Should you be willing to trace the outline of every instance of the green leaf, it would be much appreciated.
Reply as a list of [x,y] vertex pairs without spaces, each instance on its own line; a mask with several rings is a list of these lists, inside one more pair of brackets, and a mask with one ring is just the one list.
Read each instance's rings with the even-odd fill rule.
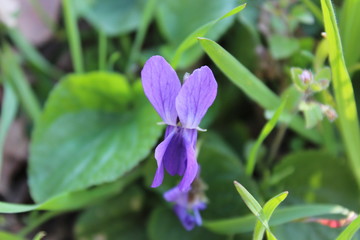
[[132,173],[122,178],[118,181],[112,183],[106,184],[90,189],[78,191],[77,192],[65,193],[50,199],[47,201],[40,204],[16,204],[12,203],[0,202],[0,213],[17,213],[26,212],[34,210],[57,210],[55,211],[73,210],[81,208],[95,203],[98,201],[108,198],[113,195],[120,192],[129,182],[134,180],[137,175],[136,173]]
[[33,240],[39,240],[44,239],[42,238],[46,236],[45,232],[40,232],[34,236]]
[[300,46],[298,40],[294,38],[291,38],[279,35],[271,35],[269,39],[270,52],[273,57],[277,60],[284,59],[289,57],[297,51],[299,50]]
[[36,202],[42,202],[52,197],[68,192],[80,190],[95,185],[115,180],[134,167],[148,154],[160,135],[162,128],[156,125],[159,118],[151,106],[146,100],[140,88],[133,90],[134,94],[132,99],[131,89],[123,75],[95,72],[82,75],[70,75],[61,81],[51,93],[39,122],[35,127],[30,148],[30,157],[29,180],[31,193]]
[[76,239],[95,239],[101,237],[110,240],[113,239],[115,240],[120,238],[123,239],[146,239],[145,226],[145,220],[142,215],[144,206],[145,198],[143,189],[136,187],[130,187],[119,195],[115,196],[108,200],[99,203],[82,212],[77,219],[74,229],[75,229],[75,233]]
[[352,239],[352,238],[356,232],[360,229],[360,217],[357,217],[350,225],[346,227],[344,231],[335,239],[338,240],[348,240]]
[[262,210],[262,208],[260,205],[252,195],[247,191],[245,187],[244,187],[239,183],[235,181],[234,184],[238,192],[243,200],[250,210],[261,222],[266,229],[269,229],[268,223],[266,218]]
[[342,8],[340,14],[340,32],[342,40],[345,60],[347,66],[350,67],[354,66],[359,59],[360,55],[360,52],[355,50],[358,46],[358,44],[360,37],[360,28],[357,26],[360,26],[360,18],[359,14],[360,8],[360,1],[354,0],[344,0]]
[[304,101],[299,104],[299,110],[300,110],[304,113],[306,125],[306,128],[312,128],[318,124],[323,118],[323,114],[320,107],[318,103],[314,102],[304,102]]
[[200,227],[195,228],[191,231],[186,231],[182,225],[181,225],[180,221],[176,216],[174,212],[169,209],[161,208],[156,208],[152,213],[150,217],[149,222],[147,229],[148,236],[150,240],[169,240],[167,239],[176,240],[180,240],[184,239],[191,240],[205,239],[214,240],[219,240],[224,239],[224,236],[219,235],[212,233],[205,229]]
[[221,17],[218,18],[198,28],[184,39],[176,50],[176,51],[172,60],[171,64],[174,69],[176,69],[179,62],[182,54],[189,48],[196,44],[197,40],[198,37],[202,37],[217,23],[223,19],[224,19],[238,13],[244,9],[246,5],[247,4],[243,4],[233,9]]
[[[348,210],[338,205],[316,204],[312,205],[300,205],[289,207],[280,208],[273,214],[271,219],[269,223],[270,226],[275,226],[305,218],[309,218],[326,214],[343,214],[348,212]],[[252,231],[255,225],[256,221],[256,217],[252,215],[247,215],[241,217],[226,219],[211,221],[204,221],[204,226],[210,230],[216,233],[225,234],[234,234],[248,232]]]
[[292,172],[276,184],[281,189],[286,189],[291,193],[287,200],[289,202],[317,202],[339,204],[355,210],[358,206],[358,200],[360,196],[355,180],[350,168],[343,159],[340,159],[332,154],[322,151],[311,150],[307,151],[301,151],[287,155],[280,162],[274,169],[273,176],[280,175],[284,172]]
[[292,67],[291,70],[291,77],[293,82],[295,86],[299,91],[304,92],[307,88],[308,86],[305,84],[304,83],[300,77],[303,71],[303,69],[295,67]]
[[279,119],[279,118],[283,111],[286,105],[287,101],[288,100],[284,100],[276,111],[275,113],[272,117],[265,125],[261,131],[261,132],[250,152],[249,157],[246,168],[246,172],[248,175],[252,175],[255,166],[257,153],[258,153],[258,150],[262,143],[268,135],[269,135],[276,125]]
[[[269,222],[270,219],[274,211],[279,205],[282,201],[284,201],[288,194],[288,192],[283,192],[274,197],[268,201],[267,201],[263,207],[263,212],[268,222]],[[266,229],[260,221],[258,220],[256,223],[256,225],[254,231],[254,239],[261,240],[263,239],[263,235]],[[271,233],[268,237],[268,239],[272,239],[271,238],[275,239],[273,235]]]
[[329,49],[329,57],[332,73],[333,80],[332,80],[336,103],[340,130],[343,138],[345,149],[355,175],[359,187],[360,185],[360,139],[360,132],[359,123],[353,87],[352,86],[351,80],[347,71],[342,50],[341,42],[332,5],[330,0],[321,0],[321,4],[323,13],[325,29],[326,31]]
[[[274,93],[239,62],[218,44],[208,39],[203,38],[199,38],[199,41],[202,47],[209,56],[224,74],[236,85],[245,92],[246,95],[256,102],[266,110],[274,110],[280,105],[281,99]],[[320,142],[320,137],[317,132],[306,130],[300,116],[294,116],[289,124],[297,133],[315,142]],[[287,117],[285,121],[288,121],[289,118]]]
[[140,22],[141,17],[144,6],[146,2],[145,0],[134,0],[130,1],[126,0],[77,0],[73,2],[78,14],[86,19],[90,23],[94,26],[99,30],[109,35],[113,36],[127,33],[137,28]]

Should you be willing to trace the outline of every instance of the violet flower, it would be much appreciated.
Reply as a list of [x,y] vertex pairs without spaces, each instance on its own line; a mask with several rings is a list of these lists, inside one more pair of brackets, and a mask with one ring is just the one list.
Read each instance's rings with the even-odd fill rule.
[[196,226],[202,225],[202,219],[199,211],[205,209],[207,200],[204,194],[206,187],[201,180],[197,178],[192,185],[192,188],[186,192],[180,191],[178,187],[171,189],[164,194],[164,198],[169,202],[175,203],[173,209],[179,219],[186,230],[190,231]]
[[184,84],[182,86],[176,73],[163,57],[159,56],[152,56],[146,63],[141,73],[143,87],[145,94],[166,125],[165,139],[159,144],[155,150],[155,156],[158,167],[151,187],[158,187],[162,183],[164,175],[164,168],[171,175],[178,175],[183,177],[178,186],[180,191],[187,191],[198,173],[198,164],[196,158],[195,149],[197,138],[197,130],[201,130],[199,126],[201,120],[215,99],[217,92],[217,84],[212,72],[206,65],[196,70],[184,80]]

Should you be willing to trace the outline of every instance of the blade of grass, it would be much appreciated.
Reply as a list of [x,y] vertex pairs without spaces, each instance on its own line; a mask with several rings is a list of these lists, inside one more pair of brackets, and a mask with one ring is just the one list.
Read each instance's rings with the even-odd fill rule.
[[[270,199],[270,200],[266,202],[263,208],[263,211],[266,218],[269,223],[269,221],[272,215],[275,210],[280,204],[280,203],[284,201],[288,194],[288,192],[283,192]],[[254,239],[257,240],[262,240],[263,238],[264,233],[266,229],[259,220],[258,222],[257,220],[256,225],[254,231]],[[272,234],[268,236],[268,239],[276,239]]]
[[76,73],[81,73],[84,71],[83,64],[82,48],[81,46],[80,35],[77,23],[77,19],[72,2],[71,0],[63,0],[62,3],[63,3],[63,7],[64,17],[67,35],[69,42],[72,60],[74,67]]
[[348,240],[352,239],[353,235],[360,229],[360,216],[356,218],[350,225],[346,227],[336,239],[337,240]]
[[41,232],[37,233],[34,237],[33,240],[41,240],[46,236],[45,232]]
[[[275,110],[281,103],[281,99],[273,92],[260,80],[255,76],[239,62],[229,53],[214,41],[204,38],[198,38],[199,41],[203,49],[223,73],[250,98],[267,110]],[[306,129],[303,120],[298,116],[290,117],[289,113],[284,113],[279,120],[287,122],[291,118],[289,126],[299,134],[316,143],[321,143],[321,138],[317,131]]]
[[286,105],[286,100],[281,103],[281,104],[272,117],[265,125],[261,131],[261,132],[250,152],[246,167],[246,173],[251,176],[253,172],[255,167],[258,150],[262,143],[268,135],[269,135],[276,125]]
[[50,64],[26,39],[17,29],[13,28],[11,29],[9,28],[7,32],[8,32],[12,40],[20,51],[30,63],[32,65],[37,69],[42,72],[49,76],[56,78],[60,77],[63,73],[58,69]]
[[246,4],[243,4],[233,9],[221,17],[210,22],[200,27],[193,32],[186,38],[184,39],[175,52],[174,56],[171,62],[172,68],[176,69],[179,62],[183,53],[188,49],[197,43],[197,38],[205,36],[206,33],[218,22],[226,18],[238,13],[243,10],[246,6]]
[[302,1],[313,14],[317,20],[321,23],[323,22],[321,10],[320,9],[313,1],[309,0],[302,0]]
[[41,112],[40,105],[31,88],[21,69],[19,61],[16,56],[10,48],[9,46],[4,46],[1,58],[3,72],[7,75],[8,80],[22,105],[34,123],[39,119]]
[[359,59],[360,55],[360,51],[354,50],[358,48],[358,46],[360,39],[360,14],[359,16],[360,8],[360,0],[345,0],[342,8],[340,14],[340,34],[342,39],[345,62],[347,67],[351,67],[356,64]]
[[323,13],[326,33],[329,46],[329,56],[333,80],[332,79],[334,93],[337,106],[338,119],[341,133],[344,141],[344,146],[349,159],[358,184],[360,187],[360,133],[359,124],[354,93],[351,81],[345,65],[340,38],[333,9],[330,0],[321,0],[321,4]]
[[2,170],[3,156],[5,140],[10,127],[15,118],[18,107],[18,101],[15,93],[13,90],[11,85],[5,80],[3,84],[4,90],[4,95],[2,103],[1,113],[0,126],[0,176],[2,172]]
[[[281,208],[274,212],[269,223],[270,226],[276,226],[290,222],[295,221],[301,220],[301,219],[314,217],[327,214],[339,214],[346,215],[349,211],[349,210],[338,205],[318,204],[311,205],[307,204],[308,205],[301,205]],[[227,219],[208,221],[205,220],[203,224],[207,229],[216,233],[223,234],[233,234],[250,232],[255,226],[256,221],[256,217],[252,215],[247,215],[245,216]]]

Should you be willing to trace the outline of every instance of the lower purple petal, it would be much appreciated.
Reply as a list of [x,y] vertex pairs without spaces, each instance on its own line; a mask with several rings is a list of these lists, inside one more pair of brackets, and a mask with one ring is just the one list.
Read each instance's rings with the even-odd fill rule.
[[196,178],[199,167],[196,158],[196,154],[194,146],[193,148],[194,143],[191,138],[193,138],[194,133],[192,132],[197,130],[186,130],[188,131],[184,138],[185,139],[184,143],[185,143],[187,161],[186,162],[186,169],[182,179],[178,186],[181,192],[182,191],[187,191],[189,190],[191,185],[195,178]]
[[161,185],[164,177],[164,170],[163,161],[163,157],[167,149],[169,144],[171,141],[173,137],[175,132],[173,131],[174,132],[170,132],[164,140],[163,142],[162,142],[156,147],[155,152],[155,158],[157,162],[158,169],[157,170],[154,178],[151,187],[155,188]]
[[163,159],[163,163],[166,170],[169,174],[173,176],[177,174],[177,175],[181,176],[185,174],[184,173],[186,168],[186,159],[187,157],[185,145],[185,140],[183,134],[184,130],[180,128],[177,128],[175,133],[173,137],[169,143],[165,153],[164,154]]
[[175,205],[174,207],[174,211],[178,217],[185,229],[188,231],[192,230],[194,228],[196,224],[194,216],[190,215],[187,211],[187,209],[179,205]]

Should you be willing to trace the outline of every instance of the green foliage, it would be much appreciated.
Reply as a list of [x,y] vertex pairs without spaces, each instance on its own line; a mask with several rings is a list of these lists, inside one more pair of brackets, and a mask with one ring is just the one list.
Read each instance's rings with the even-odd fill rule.
[[159,120],[158,116],[148,103],[144,101],[141,90],[135,86],[131,88],[122,75],[107,73],[90,73],[82,75],[70,75],[61,81],[51,94],[39,122],[35,127],[32,140],[30,156],[29,181],[32,195],[37,202],[42,202],[50,198],[63,193],[80,190],[95,185],[115,180],[134,167],[147,155],[159,136],[162,128],[156,125]]

